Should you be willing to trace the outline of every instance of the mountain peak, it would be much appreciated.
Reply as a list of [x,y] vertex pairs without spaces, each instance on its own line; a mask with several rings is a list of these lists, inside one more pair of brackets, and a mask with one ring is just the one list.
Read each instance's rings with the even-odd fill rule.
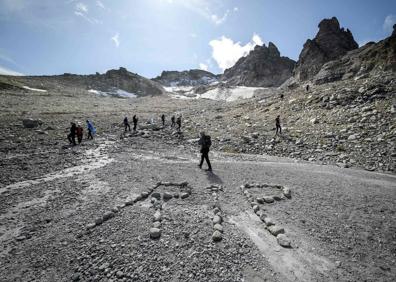
[[298,80],[308,80],[318,73],[323,64],[327,62],[338,58],[344,55],[349,51],[358,48],[358,45],[354,39],[352,34],[349,29],[341,28],[338,20],[335,16],[330,19],[324,19],[318,24],[319,30],[314,39],[312,40],[308,39],[304,45],[302,52],[301,52],[294,72]]

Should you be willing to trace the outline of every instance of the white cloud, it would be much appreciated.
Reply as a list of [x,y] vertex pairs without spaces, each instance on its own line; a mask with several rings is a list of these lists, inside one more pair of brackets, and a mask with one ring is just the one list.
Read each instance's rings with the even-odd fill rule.
[[105,9],[105,8],[104,4],[100,1],[98,1],[100,0],[96,1],[96,5],[101,8],[104,9]]
[[19,76],[23,75],[23,74],[9,69],[4,67],[0,66],[0,75],[6,75]]
[[239,11],[239,8],[238,7],[234,7],[233,10],[235,12]]
[[120,43],[119,38],[119,33],[117,33],[112,37],[111,38],[111,39],[114,43],[116,47],[119,47]]
[[217,25],[219,25],[225,22],[228,16],[229,12],[229,10],[227,10],[222,17],[217,16],[219,15],[213,14],[212,14],[210,18],[211,18],[212,22]]
[[100,21],[93,17],[90,17],[88,14],[88,6],[83,3],[79,2],[77,4],[76,2],[74,13],[75,15],[81,17],[87,21],[92,24],[96,24],[100,23]]
[[203,63],[199,63],[199,68],[202,70],[208,71],[208,65],[207,65]]
[[391,14],[387,16],[386,17],[383,24],[383,29],[387,32],[392,32],[393,30],[393,25],[396,24],[396,15],[393,15]]
[[189,36],[193,38],[197,38],[199,36],[195,33],[190,33]]
[[88,13],[88,9],[87,5],[84,4],[80,2],[76,4],[75,8],[77,12],[86,13]]
[[212,57],[217,64],[220,69],[224,70],[233,66],[238,60],[240,58],[247,55],[251,50],[253,50],[256,45],[263,45],[263,42],[259,35],[254,34],[251,41],[244,45],[239,42],[235,42],[231,39],[223,36],[219,39],[210,40],[209,44],[212,48]]
[[225,22],[230,12],[228,9],[222,16],[215,13],[214,11],[220,11],[223,7],[222,1],[206,0],[161,0],[161,1],[176,5],[180,5],[189,10],[201,16],[210,22],[215,23],[213,24],[219,25]]

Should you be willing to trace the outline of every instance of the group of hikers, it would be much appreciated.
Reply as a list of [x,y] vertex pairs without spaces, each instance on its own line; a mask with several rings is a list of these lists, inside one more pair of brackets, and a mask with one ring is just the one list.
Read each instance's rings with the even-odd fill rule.
[[[212,171],[212,167],[209,158],[209,154],[210,148],[212,144],[211,137],[204,132],[200,132],[200,137],[198,143],[201,147],[200,154],[201,152],[201,159],[198,168],[202,169],[203,162],[206,161],[208,167],[206,171]],[[82,143],[83,136],[83,129],[81,123],[77,123],[77,125],[73,122],[71,122],[70,134],[68,135],[68,139],[71,144],[76,145],[76,141],[75,139],[77,136],[78,144]],[[177,124],[177,129],[180,133],[181,127],[181,121],[182,117],[180,114],[177,118],[173,115],[171,118],[171,126],[173,129]],[[87,120],[87,129],[88,133],[87,135],[87,139],[93,139],[93,135],[97,132],[91,121]],[[275,119],[276,135],[282,134],[282,130],[280,118],[279,114]],[[127,117],[125,117],[123,121],[125,133],[127,130],[132,131]],[[138,118],[135,114],[132,119],[133,125],[133,131],[137,131]],[[163,113],[161,116],[162,125],[165,126],[166,122],[166,118]]]
[[[83,127],[82,127],[80,122],[77,123],[77,126],[75,122],[71,122],[70,132],[68,136],[67,136],[70,143],[74,146],[76,145],[76,136],[78,144],[81,144],[83,137]],[[96,130],[91,121],[87,120],[86,119],[87,129],[87,139],[92,139],[96,132]]]
[[[125,117],[123,123],[125,128],[125,132],[126,132],[128,128],[129,130],[130,132],[131,130],[128,119],[129,118]],[[136,115],[134,115],[132,120],[133,122],[133,131],[136,131],[137,127],[138,119]]]
[[[177,129],[180,133],[181,127],[181,121],[182,117],[180,114],[177,118],[173,115],[171,118],[171,126],[172,128],[176,126],[177,124]],[[125,117],[123,121],[124,127],[124,131],[127,132],[128,130],[131,131],[131,128],[129,122],[128,117]],[[132,120],[133,124],[133,131],[136,131],[137,127],[138,119],[136,115],[134,115]],[[166,122],[166,118],[164,114],[162,114],[161,117],[162,125],[165,126]]]

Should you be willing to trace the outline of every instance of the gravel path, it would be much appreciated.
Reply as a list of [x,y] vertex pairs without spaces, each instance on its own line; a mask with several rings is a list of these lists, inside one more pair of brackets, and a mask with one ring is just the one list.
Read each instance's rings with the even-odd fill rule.
[[[212,153],[213,174],[197,168],[198,154],[187,147],[172,145],[153,135],[149,138],[133,137],[117,141],[97,140],[99,147],[86,150],[84,160],[77,166],[59,170],[25,181],[2,187],[0,191],[0,267],[0,281],[362,281],[393,281],[396,276],[395,264],[396,260],[396,176],[367,171],[312,164],[274,157]],[[153,239],[149,235],[152,228],[160,230],[159,238]],[[285,197],[285,189],[289,189],[291,196]],[[153,200],[160,194],[160,200]]]

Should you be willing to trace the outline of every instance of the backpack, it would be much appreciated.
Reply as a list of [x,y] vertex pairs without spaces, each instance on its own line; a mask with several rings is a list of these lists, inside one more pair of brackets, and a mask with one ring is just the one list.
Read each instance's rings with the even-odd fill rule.
[[212,146],[211,137],[209,135],[205,135],[203,139],[203,147],[206,148],[210,148],[211,144]]

